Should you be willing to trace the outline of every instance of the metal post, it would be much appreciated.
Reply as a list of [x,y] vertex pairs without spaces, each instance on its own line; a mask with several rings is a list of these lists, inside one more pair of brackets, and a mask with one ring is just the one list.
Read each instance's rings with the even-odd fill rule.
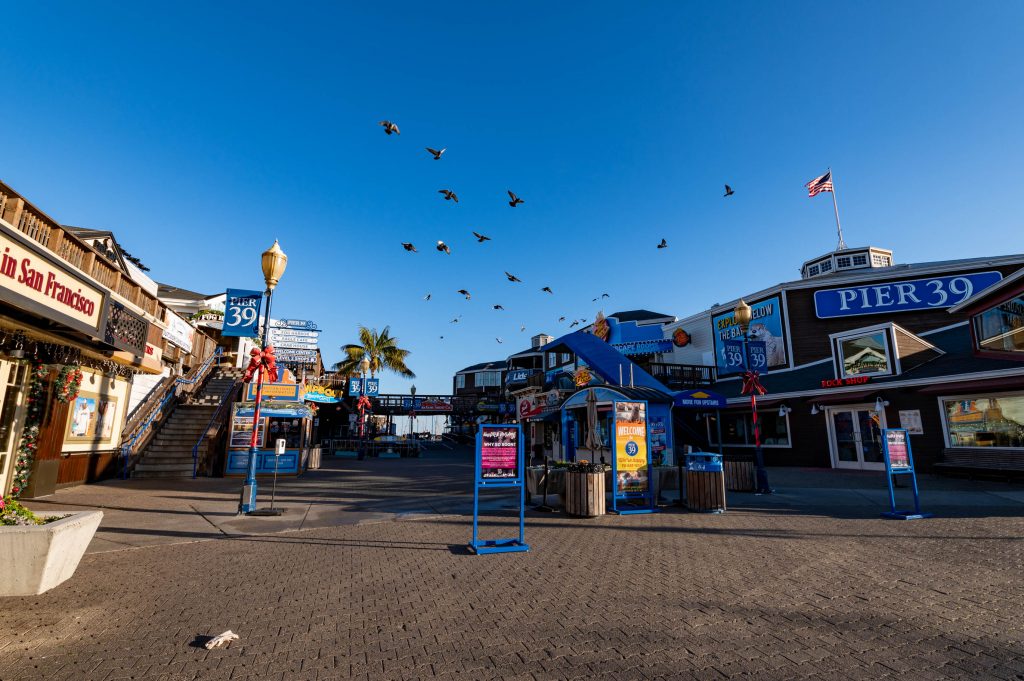
[[[249,455],[246,478],[242,490],[239,506],[239,513],[250,513],[256,510],[257,485],[256,474],[257,440],[263,384],[263,369],[262,365],[258,368],[257,387],[254,409],[253,424],[249,451]],[[266,290],[267,302],[261,340],[261,349],[265,349],[268,335],[273,290],[269,288]]]
[[[755,446],[756,494],[771,494],[772,492],[768,482],[767,474],[764,462],[760,434],[760,425],[758,421],[756,398],[756,391],[751,390],[752,423],[754,428]],[[750,366],[749,352],[747,342],[747,331],[744,329],[742,334],[745,366],[749,372]]]

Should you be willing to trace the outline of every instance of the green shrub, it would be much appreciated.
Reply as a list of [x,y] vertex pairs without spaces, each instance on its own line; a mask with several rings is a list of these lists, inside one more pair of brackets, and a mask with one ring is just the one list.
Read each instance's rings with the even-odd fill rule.
[[60,519],[65,516],[38,516],[30,510],[11,497],[6,497],[0,501],[0,525],[4,526],[27,525],[43,525]]

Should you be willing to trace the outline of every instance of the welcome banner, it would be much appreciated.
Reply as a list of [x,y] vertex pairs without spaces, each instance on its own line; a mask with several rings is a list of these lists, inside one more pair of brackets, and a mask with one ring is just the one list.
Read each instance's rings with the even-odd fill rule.
[[647,405],[643,402],[632,402],[624,401],[615,403],[615,446],[616,468],[616,494],[646,494],[649,488],[649,481],[647,473],[648,461],[647,434]]

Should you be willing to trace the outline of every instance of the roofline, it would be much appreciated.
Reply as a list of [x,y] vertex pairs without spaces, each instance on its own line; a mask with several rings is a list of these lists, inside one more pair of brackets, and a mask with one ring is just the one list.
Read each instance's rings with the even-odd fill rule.
[[1024,279],[1024,267],[1016,272],[1004,278],[1000,281],[984,289],[976,294],[952,307],[947,309],[947,313],[956,314],[966,309],[974,307],[979,301],[990,295],[998,292],[1023,279]]

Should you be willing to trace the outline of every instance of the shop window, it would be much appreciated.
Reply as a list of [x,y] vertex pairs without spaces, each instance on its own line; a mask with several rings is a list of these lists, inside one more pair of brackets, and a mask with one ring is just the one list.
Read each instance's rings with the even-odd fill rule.
[[867,264],[867,257],[864,253],[859,255],[854,255],[852,259],[853,259],[853,266],[863,266]]
[[1001,395],[942,398],[941,403],[949,447],[983,447],[1024,448],[1024,394]]
[[838,339],[839,363],[843,377],[855,376],[887,374],[893,373],[887,334],[883,329],[869,333]]
[[876,254],[872,254],[872,262],[873,266],[878,267],[887,267],[891,265],[891,258],[888,256]]
[[456,389],[464,389],[466,381],[466,374],[456,374]]
[[990,309],[974,317],[975,331],[980,350],[1007,352],[1024,353],[1024,294]]
[[500,386],[501,382],[501,372],[495,371],[490,371],[486,372],[480,372],[475,375],[475,386],[480,387],[489,387]]
[[818,265],[811,265],[808,269],[808,275],[811,276],[816,276],[819,274],[820,270]]
[[839,268],[847,268],[851,266],[851,258],[847,256],[843,256],[836,259],[838,269]]
[[[724,446],[755,447],[755,441],[752,414],[748,412],[724,412],[719,415],[722,420],[721,429]],[[788,422],[788,416],[780,416],[777,411],[770,409],[758,410],[758,420],[761,430],[761,442],[763,447],[791,447]],[[712,416],[708,421],[709,443],[718,447],[718,429]]]
[[832,260],[826,260],[821,262],[821,269],[822,273],[828,272],[832,270]]

